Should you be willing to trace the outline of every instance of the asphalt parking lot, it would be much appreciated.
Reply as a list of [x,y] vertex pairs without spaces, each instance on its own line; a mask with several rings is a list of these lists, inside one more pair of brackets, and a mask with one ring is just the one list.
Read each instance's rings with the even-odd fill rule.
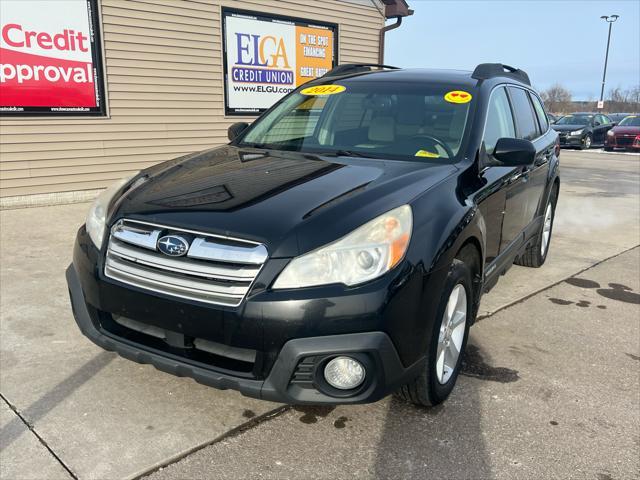
[[591,151],[562,151],[561,160],[562,187],[549,259],[542,269],[513,268],[483,300],[479,322],[472,328],[464,371],[450,400],[431,411],[410,406],[391,397],[372,405],[325,408],[297,408],[249,399],[233,392],[210,389],[185,378],[177,378],[100,350],[81,335],[72,318],[64,277],[77,227],[82,223],[88,204],[0,211],[0,475],[1,479],[236,478],[580,478],[607,480],[640,477],[640,155]]

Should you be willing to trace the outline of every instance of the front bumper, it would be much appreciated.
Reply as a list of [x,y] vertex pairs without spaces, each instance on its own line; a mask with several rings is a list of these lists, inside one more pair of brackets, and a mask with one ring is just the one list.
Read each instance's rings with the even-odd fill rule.
[[[221,389],[234,389],[249,397],[293,404],[365,403],[378,400],[412,379],[423,365],[431,324],[438,296],[424,295],[424,291],[437,291],[447,272],[443,269],[426,276],[410,267],[392,276],[354,291],[333,286],[314,291],[263,291],[252,295],[238,308],[211,306],[149,293],[104,277],[102,255],[93,245],[81,227],[74,250],[74,258],[66,273],[74,316],[82,333],[99,346],[136,362],[153,365],[160,370],[174,375],[190,377],[203,384]],[[353,356],[362,361],[368,374],[364,384],[348,394],[328,387],[322,380],[323,366],[332,358],[341,354]],[[253,352],[255,358],[245,363],[214,355],[194,355],[194,339],[207,341],[230,351]],[[115,322],[123,317],[165,332],[167,336],[161,339],[130,331]]]
[[559,143],[561,147],[580,147],[583,145],[584,135],[577,136],[563,135],[559,135]]
[[612,148],[624,149],[633,150],[640,150],[640,140],[634,135],[620,135],[610,136],[608,134],[605,143],[605,147]]
[[[181,377],[190,377],[202,384],[220,389],[234,389],[249,397],[292,404],[364,403],[378,400],[393,391],[416,375],[420,366],[419,362],[411,368],[404,367],[390,338],[384,332],[368,332],[288,340],[280,352],[266,380],[255,380],[226,374],[152,348],[146,348],[110,333],[102,327],[98,318],[90,313],[75,269],[71,264],[66,272],[73,313],[81,332],[97,345],[109,351],[114,351],[123,357],[141,364],[150,364],[162,371]],[[341,354],[347,354],[365,360],[373,372],[356,394],[347,397],[328,395],[313,387],[313,379],[320,374],[321,367],[330,359]],[[308,358],[315,359],[315,367],[308,376],[310,380],[295,381],[301,364]]]

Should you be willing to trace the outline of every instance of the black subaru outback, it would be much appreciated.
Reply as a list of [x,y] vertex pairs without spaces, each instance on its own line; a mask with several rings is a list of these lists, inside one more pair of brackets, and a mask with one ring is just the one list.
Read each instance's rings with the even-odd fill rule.
[[97,344],[129,359],[218,388],[238,390],[248,396],[289,403],[359,403],[375,401],[394,391],[416,404],[435,405],[446,399],[455,384],[470,327],[483,295],[512,264],[540,267],[547,256],[559,186],[557,133],[551,129],[543,107],[525,72],[499,64],[481,64],[472,72],[417,70],[368,65],[343,65],[289,94],[251,125],[236,123],[229,128],[230,144],[153,166],[103,192],[95,202],[78,234],[67,278],[75,317],[82,332]]

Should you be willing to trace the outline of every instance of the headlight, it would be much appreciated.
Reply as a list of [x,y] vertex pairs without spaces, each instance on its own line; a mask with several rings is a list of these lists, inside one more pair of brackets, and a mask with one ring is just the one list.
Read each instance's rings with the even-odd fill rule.
[[571,131],[570,134],[570,135],[574,136],[581,135],[584,131],[584,129],[580,129],[580,130]]
[[100,249],[103,242],[107,210],[115,194],[135,176],[136,175],[121,179],[100,193],[93,203],[88,213],[86,221],[86,229],[91,239],[97,248]]
[[379,277],[396,266],[404,256],[410,240],[412,228],[412,212],[409,205],[403,205],[370,221],[337,241],[294,259],[287,265],[274,284],[274,289],[297,288],[336,283],[340,283],[349,286],[360,284]]
[[610,136],[614,136],[614,132],[610,130],[608,132],[607,130],[607,135]]

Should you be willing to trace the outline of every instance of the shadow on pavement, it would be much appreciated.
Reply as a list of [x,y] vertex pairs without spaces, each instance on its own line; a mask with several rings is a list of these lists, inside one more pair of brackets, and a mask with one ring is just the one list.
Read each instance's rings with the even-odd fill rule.
[[[450,478],[488,479],[493,477],[481,425],[481,411],[479,390],[481,383],[476,379],[468,379],[464,369],[451,396],[444,404],[431,408],[424,408],[412,405],[394,397],[390,403],[385,424],[378,447],[374,478],[401,478],[405,479]],[[475,358],[482,357],[482,352],[480,348],[470,343],[467,348]]]
[[[21,415],[30,425],[34,424],[67,398],[76,390],[92,378],[112,361],[117,355],[106,351],[99,354],[90,360],[61,382],[31,405],[24,410],[17,409]],[[17,416],[0,430],[0,451],[2,451],[18,438],[25,430],[19,428],[23,421]]]

